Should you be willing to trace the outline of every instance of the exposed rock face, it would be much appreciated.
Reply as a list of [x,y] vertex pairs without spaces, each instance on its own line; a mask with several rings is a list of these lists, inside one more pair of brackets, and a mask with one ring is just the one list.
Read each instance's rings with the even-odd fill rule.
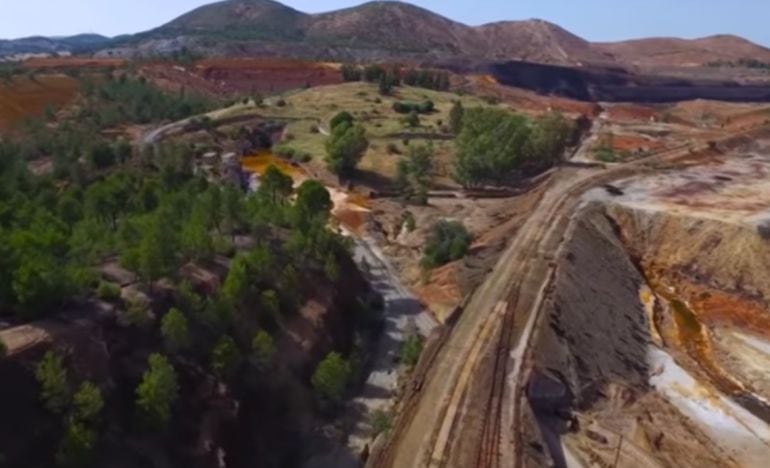
[[[571,67],[560,65],[524,62],[520,61],[507,61],[494,63],[484,67],[502,84],[580,100],[593,101],[658,103],[683,101],[697,99],[708,99],[739,102],[764,101],[770,100],[770,85],[761,82],[754,85],[742,85],[736,82],[712,79],[678,78],[651,74],[645,75],[634,73],[618,68],[596,67]],[[464,71],[461,67],[456,71]]]
[[603,207],[597,204],[588,207],[574,224],[556,276],[547,332],[542,335],[541,346],[549,352],[537,354],[539,367],[556,371],[569,385],[578,406],[589,406],[600,396],[597,392],[611,382],[630,387],[645,387],[649,369],[645,366],[647,347],[651,343],[650,334],[651,324],[639,299],[639,291],[645,280],[625,251],[622,241],[618,237],[611,220],[605,215]]
[[[759,466],[770,447],[770,411],[764,402],[770,399],[770,380],[762,370],[770,367],[770,244],[762,235],[761,223],[770,202],[746,196],[753,191],[763,193],[762,180],[767,160],[749,158],[699,171],[695,169],[622,185],[626,195],[611,197],[604,195],[586,204],[576,216],[560,255],[552,299],[545,308],[549,326],[543,327],[535,355],[539,385],[530,387],[530,397],[554,461],[564,460],[567,448],[571,456],[609,463],[640,463],[645,466]],[[573,407],[579,423],[568,430],[564,412],[557,403],[545,408],[538,389],[548,388],[548,395],[557,394],[559,381],[574,398]],[[731,172],[730,183],[719,183],[712,172]],[[739,164],[752,169],[741,174]]]

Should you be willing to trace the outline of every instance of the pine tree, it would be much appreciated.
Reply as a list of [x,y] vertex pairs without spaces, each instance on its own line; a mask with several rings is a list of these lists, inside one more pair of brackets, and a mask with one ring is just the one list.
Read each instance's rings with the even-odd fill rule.
[[273,338],[265,330],[260,330],[255,336],[252,341],[252,351],[254,360],[260,369],[266,369],[269,365],[275,353],[275,346]]
[[91,382],[86,381],[81,384],[79,389],[75,394],[73,398],[74,410],[74,419],[83,423],[92,423],[97,420],[104,406],[104,402],[100,388]]
[[330,352],[323,361],[321,361],[312,377],[311,382],[314,388],[320,397],[335,403],[341,402],[344,397],[345,391],[351,377],[351,368],[349,363],[337,352]]
[[452,131],[455,135],[458,135],[462,129],[462,125],[464,116],[464,109],[461,101],[456,101],[453,106],[450,112],[450,127]]
[[172,308],[163,318],[161,324],[161,333],[168,349],[173,352],[177,352],[186,349],[190,344],[190,333],[187,319],[183,313],[177,308]]
[[227,379],[233,376],[240,366],[243,358],[234,340],[229,336],[224,335],[217,343],[212,351],[211,364],[214,371],[220,378]]
[[151,428],[158,429],[167,425],[171,417],[172,406],[177,399],[179,390],[176,372],[165,356],[158,354],[152,354],[148,359],[149,369],[144,373],[142,381],[136,390],[137,400],[136,404],[143,422]]
[[41,396],[47,409],[55,413],[63,413],[67,408],[71,400],[70,388],[69,388],[67,372],[63,364],[63,358],[52,351],[48,351],[44,356],[42,360],[37,366],[36,375],[37,380],[41,386]]

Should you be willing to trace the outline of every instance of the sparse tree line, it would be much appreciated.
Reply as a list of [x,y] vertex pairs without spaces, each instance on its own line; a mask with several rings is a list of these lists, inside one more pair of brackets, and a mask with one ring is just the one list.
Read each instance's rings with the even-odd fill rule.
[[349,82],[362,81],[379,84],[381,93],[387,96],[394,87],[405,85],[440,91],[447,91],[451,85],[449,72],[439,70],[409,68],[405,69],[397,65],[388,68],[377,64],[362,66],[350,64],[344,64],[341,69],[343,79]]
[[713,68],[744,68],[766,70],[770,70],[770,63],[765,62],[755,59],[742,58],[736,61],[721,60],[710,62],[706,66]]
[[167,120],[175,121],[211,110],[215,103],[182,87],[177,93],[166,93],[151,84],[143,77],[136,78],[124,73],[115,77],[110,73],[99,79],[83,78],[83,90],[87,105],[80,110],[77,116],[78,121],[92,123],[97,129],[110,128],[120,124],[129,123],[143,124]]

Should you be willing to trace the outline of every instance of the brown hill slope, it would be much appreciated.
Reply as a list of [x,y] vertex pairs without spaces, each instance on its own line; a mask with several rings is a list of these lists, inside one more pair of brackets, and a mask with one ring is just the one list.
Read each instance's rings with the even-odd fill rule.
[[593,43],[593,49],[615,55],[620,62],[630,65],[645,66],[698,66],[720,61],[731,62],[749,59],[765,62],[770,62],[770,49],[761,46],[739,37],[730,35],[719,35],[690,40],[675,38],[651,38],[611,43]]
[[747,58],[770,63],[770,50],[735,36],[716,36],[693,40],[670,38],[655,38],[612,43],[592,43],[554,24],[539,20],[497,22],[473,27],[449,19],[430,11],[407,3],[394,1],[376,1],[345,9],[319,14],[309,14],[298,11],[271,0],[225,0],[198,8],[157,29],[133,37],[128,44],[142,50],[141,44],[146,44],[159,39],[161,46],[168,47],[168,39],[185,38],[184,43],[204,53],[232,55],[265,54],[298,56],[331,57],[341,60],[417,58],[428,59],[463,59],[487,61],[520,60],[547,64],[573,66],[600,65],[653,67],[698,66],[718,61],[732,62]]
[[503,60],[519,60],[550,64],[567,65],[577,65],[587,63],[602,64],[616,61],[611,53],[595,49],[591,43],[552,23],[541,20],[528,20],[526,21],[510,21],[493,23],[474,28],[482,37],[485,44],[485,56],[490,59]]
[[306,40],[326,42],[330,44],[361,48],[383,48],[392,51],[426,52],[456,54],[464,54],[471,50],[476,50],[479,44],[477,35],[473,29],[426,10],[404,2],[369,2],[360,6],[313,16],[307,18],[305,30]]
[[254,27],[272,21],[281,22],[282,19],[297,19],[306,15],[280,3],[270,0],[232,0],[208,4],[191,11],[177,18],[164,26],[168,28],[183,29],[207,29],[211,30],[242,26]]

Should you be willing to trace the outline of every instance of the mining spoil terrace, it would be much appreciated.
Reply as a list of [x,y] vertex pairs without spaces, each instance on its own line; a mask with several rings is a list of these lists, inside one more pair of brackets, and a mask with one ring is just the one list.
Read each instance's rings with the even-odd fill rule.
[[[762,169],[767,166],[766,148],[761,143],[737,152],[733,149],[766,133],[765,127],[706,146],[666,151],[638,161],[605,167],[562,167],[555,171],[536,210],[516,233],[485,281],[462,305],[460,314],[426,350],[405,398],[393,434],[377,450],[367,466],[496,467],[521,466],[676,466],[683,453],[700,453],[684,462],[709,466],[729,466],[765,452],[764,422],[741,404],[761,409],[762,396],[748,388],[742,394],[719,389],[716,369],[725,369],[741,357],[712,354],[715,364],[697,365],[704,338],[687,345],[675,327],[692,319],[686,312],[675,315],[673,303],[663,293],[677,293],[676,299],[691,311],[690,300],[679,296],[672,279],[690,278],[692,283],[711,288],[714,296],[696,295],[700,299],[719,298],[717,291],[754,300],[753,307],[763,307],[763,297],[752,284],[763,281],[753,250],[768,247],[758,224],[764,210],[744,195],[749,192],[763,195]],[[704,394],[704,385],[720,396],[705,399],[718,407],[708,414],[730,415],[726,431],[736,434],[740,444],[720,446],[712,441],[720,426],[697,427],[681,400],[702,408],[702,400],[675,399],[675,394]],[[727,199],[745,212],[733,225],[730,240],[718,238],[726,224],[712,208]],[[758,336],[742,332],[728,337],[758,346]],[[657,218],[688,221],[662,223],[658,229],[636,221]],[[710,249],[721,246],[723,262],[708,263]],[[657,233],[657,248],[652,248],[647,236]],[[683,207],[681,201],[702,205],[699,209]],[[687,216],[668,214],[678,208]],[[700,197],[693,197],[698,180]],[[753,453],[744,459],[734,454]]]
[[760,140],[738,150],[708,159],[706,163],[616,182],[623,195],[612,195],[600,188],[588,192],[557,256],[553,288],[544,308],[545,323],[533,347],[533,370],[527,391],[532,415],[523,431],[525,465],[553,463],[559,466],[766,467],[770,449],[770,334],[770,236],[766,227],[770,216],[770,142]]

